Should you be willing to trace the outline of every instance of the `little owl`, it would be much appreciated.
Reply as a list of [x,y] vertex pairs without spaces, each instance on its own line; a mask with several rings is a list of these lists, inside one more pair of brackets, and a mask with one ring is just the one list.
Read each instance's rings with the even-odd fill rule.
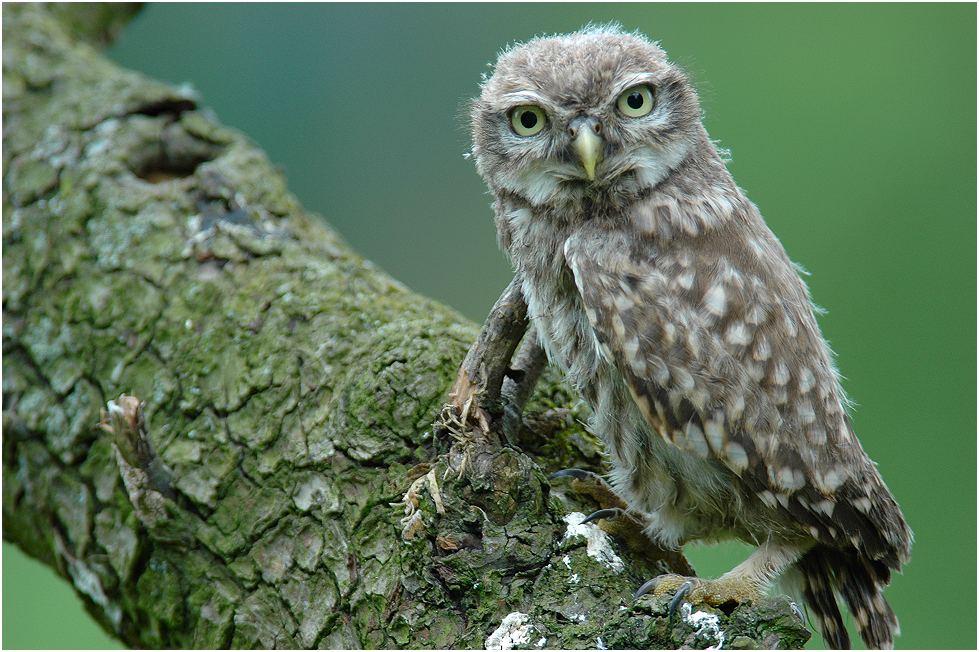
[[912,536],[897,504],[855,436],[832,355],[818,328],[808,290],[756,207],[737,186],[702,124],[697,95],[683,71],[668,61],[665,51],[644,37],[604,25],[561,36],[538,38],[503,52],[473,105],[473,150],[478,170],[492,191],[500,243],[508,254],[542,348],[592,408],[592,427],[607,445],[612,489],[645,521],[647,535],[671,550],[691,541],[736,538],[758,547],[744,562],[714,581],[664,575],[642,589],[718,604],[756,600],[779,577],[806,602],[828,643],[841,649],[850,643],[835,596],[843,597],[868,647],[891,647],[899,625],[883,594],[891,573],[908,560]]

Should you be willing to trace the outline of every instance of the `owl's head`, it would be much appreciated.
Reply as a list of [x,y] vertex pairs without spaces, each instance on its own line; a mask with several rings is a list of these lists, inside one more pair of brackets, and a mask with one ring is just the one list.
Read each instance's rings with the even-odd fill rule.
[[494,190],[515,194],[538,206],[600,196],[627,197],[655,185],[686,158],[702,133],[697,96],[683,72],[669,62],[663,49],[640,35],[625,33],[615,26],[600,26],[565,35],[537,38],[503,52],[472,107],[473,151],[479,172]]

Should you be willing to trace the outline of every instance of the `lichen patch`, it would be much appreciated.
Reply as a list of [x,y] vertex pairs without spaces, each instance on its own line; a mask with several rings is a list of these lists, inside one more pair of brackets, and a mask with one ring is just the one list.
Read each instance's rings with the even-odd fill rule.
[[[532,633],[534,629],[533,625],[529,623],[530,616],[521,612],[513,612],[505,616],[500,626],[487,637],[485,644],[486,650],[510,650],[516,646],[530,643]],[[547,639],[542,639],[545,643]]]
[[568,525],[563,540],[566,541],[577,536],[585,537],[587,544],[587,555],[618,574],[625,569],[623,561],[614,551],[611,540],[607,534],[598,527],[592,523],[582,524],[586,516],[579,512],[572,512],[565,516],[564,520]]
[[681,616],[685,623],[695,629],[694,636],[715,643],[709,649],[722,649],[725,641],[725,634],[720,627],[720,620],[718,615],[700,611],[693,612],[692,607],[690,603],[683,603],[681,607]]

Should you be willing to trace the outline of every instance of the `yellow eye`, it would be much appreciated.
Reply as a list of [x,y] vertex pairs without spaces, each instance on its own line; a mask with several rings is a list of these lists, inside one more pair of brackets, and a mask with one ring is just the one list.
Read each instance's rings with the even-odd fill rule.
[[646,85],[638,85],[629,88],[622,93],[617,100],[617,105],[619,112],[628,117],[636,118],[644,116],[650,113],[653,109],[655,100],[653,87]]
[[521,136],[532,136],[541,132],[545,126],[547,121],[546,115],[540,107],[533,105],[517,106],[511,111],[510,116],[511,127],[515,133]]

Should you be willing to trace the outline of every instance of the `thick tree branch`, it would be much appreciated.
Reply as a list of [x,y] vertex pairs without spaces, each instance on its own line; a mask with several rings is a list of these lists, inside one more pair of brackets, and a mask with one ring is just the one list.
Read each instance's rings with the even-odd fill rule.
[[548,374],[529,403],[516,448],[474,438],[463,428],[444,444],[431,427],[477,329],[441,305],[413,294],[354,254],[322,221],[304,211],[259,149],[197,109],[197,98],[109,63],[93,48],[120,20],[111,7],[81,21],[71,9],[35,5],[3,5],[3,536],[64,575],[105,629],[136,647],[481,647],[485,645],[659,647],[725,645],[797,646],[809,636],[784,599],[740,609],[709,627],[691,617],[665,618],[666,604],[646,599],[634,605],[629,594],[642,581],[669,568],[670,558],[647,543],[576,524],[593,504],[545,478],[561,467],[601,468],[598,443],[579,426],[573,397]]

